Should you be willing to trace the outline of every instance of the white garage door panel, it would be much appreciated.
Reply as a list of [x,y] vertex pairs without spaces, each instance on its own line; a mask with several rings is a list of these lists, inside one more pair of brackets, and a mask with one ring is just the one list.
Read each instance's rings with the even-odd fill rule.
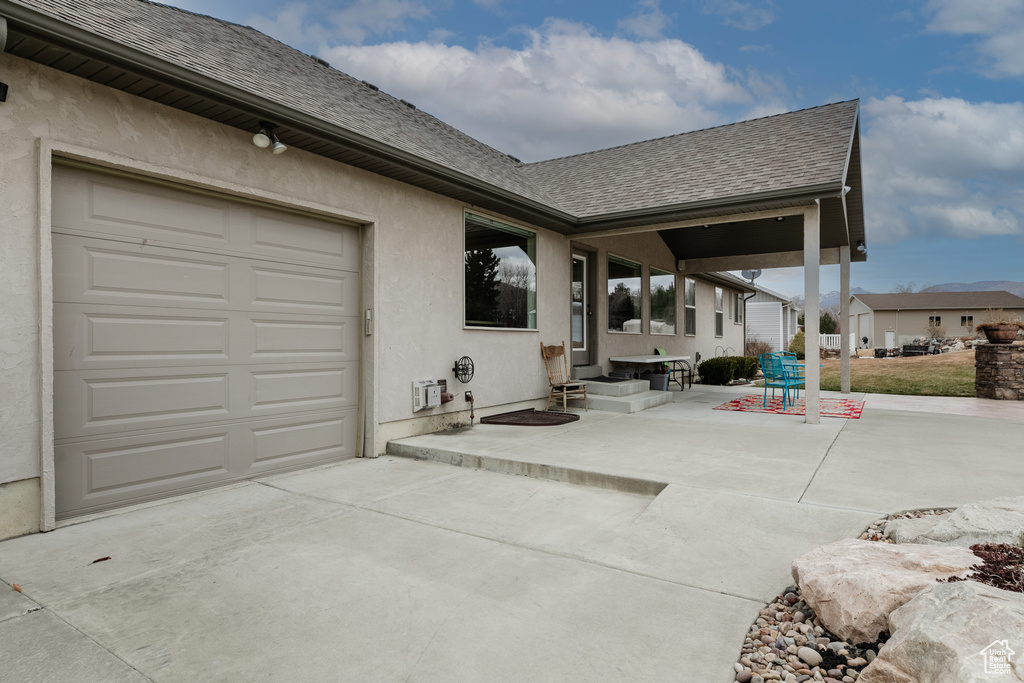
[[352,409],[339,413],[282,418],[193,429],[111,438],[60,445],[55,449],[56,466],[61,475],[57,479],[57,496],[67,511],[83,514],[115,505],[135,503],[268,473],[352,456],[351,445],[355,439],[356,411]]
[[59,441],[76,438],[100,436],[113,431],[179,428],[187,425],[251,419],[268,415],[343,408],[356,406],[358,393],[358,369],[355,361],[344,364],[276,364],[271,371],[245,366],[216,366],[189,368],[96,369],[55,372],[54,389],[55,401],[63,408],[55,413],[55,438]]
[[122,306],[58,303],[54,305],[54,317],[65,322],[55,331],[55,371],[97,368],[192,366],[262,363],[269,364],[304,362],[345,362],[358,360],[359,326],[353,319],[336,316],[297,315],[236,312],[209,313],[204,310],[148,307],[133,310]]
[[359,270],[359,236],[354,227],[201,194],[121,177],[85,173],[77,169],[55,166],[53,170],[53,194],[62,200],[53,207],[53,230],[125,239],[148,240],[161,246],[177,246],[206,252],[230,254],[273,260],[315,264],[355,272]]
[[193,253],[180,250],[69,235],[55,235],[53,241],[54,265],[54,301],[125,305],[202,308],[209,310],[241,310],[347,316],[358,316],[359,274],[297,265],[278,264],[232,256]]
[[359,229],[228,199],[74,169],[55,167],[53,212],[54,298],[54,411],[57,514],[66,517],[355,455],[358,419],[359,343]]

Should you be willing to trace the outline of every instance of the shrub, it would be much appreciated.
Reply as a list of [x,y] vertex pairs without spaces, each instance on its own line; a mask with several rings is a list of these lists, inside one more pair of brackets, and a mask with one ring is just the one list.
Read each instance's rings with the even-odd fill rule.
[[805,359],[805,339],[804,332],[800,331],[794,336],[789,345],[788,351],[792,353],[796,354],[797,358],[801,360]]
[[773,349],[770,343],[756,338],[752,338],[745,344],[745,356],[757,358],[761,355],[772,353]]
[[752,356],[738,356],[731,358],[735,361],[737,369],[735,373],[736,377],[750,380],[757,374],[760,368],[759,363],[759,358]]
[[724,385],[737,378],[751,379],[755,376],[759,368],[759,363],[757,358],[746,356],[729,356],[709,359],[701,363],[697,368],[702,383],[712,385]]
[[717,385],[723,385],[727,384],[734,379],[735,366],[729,357],[719,357],[706,360],[699,364],[698,369],[702,384]]

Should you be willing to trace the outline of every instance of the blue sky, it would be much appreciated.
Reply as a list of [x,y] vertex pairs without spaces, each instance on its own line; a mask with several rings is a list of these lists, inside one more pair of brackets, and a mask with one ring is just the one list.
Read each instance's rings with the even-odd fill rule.
[[[287,4],[265,0],[175,0],[169,4],[254,27],[414,104],[482,141],[529,162],[848,99],[861,99],[865,201],[869,260],[852,268],[852,285],[876,292],[890,291],[895,284],[1024,279],[1024,0],[945,0],[850,2],[811,0],[642,0],[638,2],[470,0],[316,0]],[[767,270],[758,283],[787,294],[803,293],[800,269]],[[839,289],[837,268],[824,268],[822,290]]]

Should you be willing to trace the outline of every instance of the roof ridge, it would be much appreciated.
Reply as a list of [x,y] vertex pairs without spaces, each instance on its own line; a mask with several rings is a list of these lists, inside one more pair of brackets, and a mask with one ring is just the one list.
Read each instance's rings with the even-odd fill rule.
[[854,102],[860,102],[858,97],[853,99],[827,103],[797,110],[789,111],[722,124],[658,137],[591,151],[522,164],[526,167],[538,166],[547,163],[588,156],[606,152],[685,136],[697,133],[727,128],[740,125],[809,111]]

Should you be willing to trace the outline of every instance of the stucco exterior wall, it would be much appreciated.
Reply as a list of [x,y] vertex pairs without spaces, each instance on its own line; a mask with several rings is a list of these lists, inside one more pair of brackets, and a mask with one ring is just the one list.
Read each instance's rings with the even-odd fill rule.
[[[538,232],[539,330],[530,332],[463,330],[463,203],[294,149],[277,156],[255,147],[248,133],[135,97],[6,54],[0,57],[0,78],[11,86],[7,103],[0,104],[0,174],[5,210],[0,213],[0,291],[4,292],[0,322],[0,383],[4,388],[0,413],[0,483],[39,478],[47,434],[47,340],[50,328],[49,252],[50,154],[217,191],[254,200],[303,209],[364,224],[363,306],[373,308],[374,334],[363,339],[363,393],[367,443],[364,455],[383,451],[383,431],[375,426],[386,421],[404,425],[396,431],[411,433],[428,429],[437,418],[416,419],[411,409],[411,380],[447,378],[460,399],[432,412],[435,416],[463,411],[462,389],[473,389],[478,408],[539,398],[548,392],[537,343],[567,337],[569,326],[569,246],[565,237],[542,229]],[[459,356],[472,355],[478,367],[471,384],[457,387],[450,368]]]

